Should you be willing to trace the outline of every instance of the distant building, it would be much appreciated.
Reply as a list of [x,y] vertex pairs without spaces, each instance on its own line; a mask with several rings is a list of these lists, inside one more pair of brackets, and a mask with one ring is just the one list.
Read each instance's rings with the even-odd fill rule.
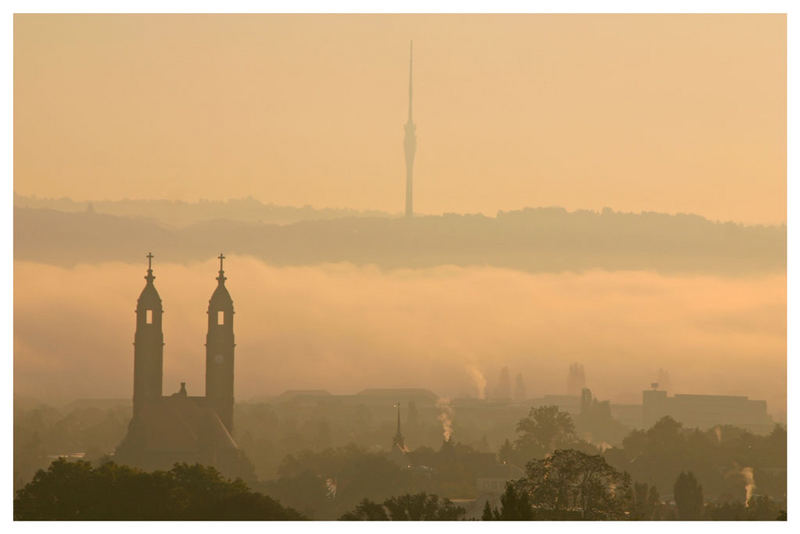
[[133,416],[126,435],[116,450],[115,461],[149,470],[171,468],[175,462],[199,463],[215,467],[226,476],[248,478],[252,477],[252,467],[233,440],[234,367],[233,302],[224,284],[225,280],[221,254],[218,284],[209,302],[208,315],[208,332],[206,340],[206,393],[204,397],[188,395],[185,383],[181,383],[180,391],[168,396],[162,396],[163,338],[162,323],[163,309],[161,300],[153,282],[152,255],[148,254],[147,282],[137,302],[134,350],[134,375]]
[[418,388],[368,388],[356,394],[358,401],[368,404],[384,404],[391,399],[394,402],[407,402],[414,401],[420,403],[435,403],[438,398],[436,394],[426,389]]
[[643,426],[648,428],[664,416],[669,416],[686,426],[707,429],[717,425],[733,425],[758,433],[768,433],[774,423],[767,413],[767,402],[762,400],[751,400],[744,396],[700,395],[678,394],[669,397],[666,391],[654,389],[643,391],[642,420]]
[[559,395],[547,394],[542,397],[533,399],[530,401],[533,407],[548,406],[556,406],[561,410],[569,413],[573,415],[580,413],[581,401],[581,397],[578,395]]
[[325,390],[317,389],[311,389],[307,390],[286,390],[274,399],[277,401],[284,401],[293,400],[299,398],[323,398],[330,397],[331,393]]
[[569,370],[567,380],[567,394],[573,396],[579,396],[582,390],[586,385],[585,373],[583,365],[578,363],[574,363],[569,366]]
[[515,465],[507,463],[497,463],[492,466],[490,470],[481,474],[476,481],[476,487],[479,495],[484,496],[490,496],[495,498],[497,502],[492,504],[499,504],[499,497],[504,493],[507,483],[524,477],[525,473],[523,469]]
[[527,397],[526,390],[523,377],[521,373],[518,373],[516,377],[513,399],[518,402],[525,401]]
[[611,404],[610,406],[611,416],[625,426],[631,428],[640,428],[643,422],[642,413],[642,404]]
[[510,375],[508,367],[504,366],[501,370],[497,384],[491,396],[493,400],[508,401],[512,400],[512,389]]

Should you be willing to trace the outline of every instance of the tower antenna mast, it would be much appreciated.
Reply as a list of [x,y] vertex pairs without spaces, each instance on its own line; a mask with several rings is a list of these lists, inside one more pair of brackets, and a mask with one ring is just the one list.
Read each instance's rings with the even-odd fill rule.
[[408,117],[405,127],[405,134],[404,143],[406,166],[406,184],[405,217],[413,217],[413,168],[416,149],[416,127],[413,120],[413,41],[410,42],[409,77],[409,94]]

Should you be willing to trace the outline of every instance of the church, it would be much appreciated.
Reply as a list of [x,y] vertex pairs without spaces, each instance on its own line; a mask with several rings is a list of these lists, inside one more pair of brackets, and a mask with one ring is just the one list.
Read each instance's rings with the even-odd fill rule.
[[176,462],[197,463],[214,467],[227,477],[253,478],[253,468],[233,438],[234,376],[234,362],[233,301],[225,285],[226,279],[223,268],[224,254],[219,256],[220,264],[216,286],[209,301],[206,346],[205,396],[189,396],[184,382],[179,391],[167,396],[162,394],[164,336],[162,326],[163,308],[161,299],[155,286],[152,265],[153,254],[148,254],[146,284],[137,301],[134,346],[133,415],[126,435],[118,447],[114,459],[118,463],[139,467],[146,470],[169,470]]

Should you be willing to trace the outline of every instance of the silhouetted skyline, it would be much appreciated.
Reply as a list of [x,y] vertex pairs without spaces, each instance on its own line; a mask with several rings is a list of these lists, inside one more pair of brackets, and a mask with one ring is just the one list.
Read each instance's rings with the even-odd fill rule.
[[787,433],[786,15],[547,14],[291,15],[16,14],[14,18],[14,517],[21,520],[105,519],[526,520],[787,520]]

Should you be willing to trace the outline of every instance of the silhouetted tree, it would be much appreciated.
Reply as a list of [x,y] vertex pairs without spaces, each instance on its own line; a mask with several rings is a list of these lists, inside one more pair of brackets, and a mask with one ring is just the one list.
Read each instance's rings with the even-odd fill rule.
[[633,487],[633,501],[632,506],[631,519],[640,520],[657,520],[662,519],[661,514],[662,504],[658,492],[656,488],[645,483],[635,483]]
[[510,441],[506,439],[499,449],[498,454],[498,460],[502,463],[510,462],[513,457],[514,453],[514,449]]
[[482,521],[491,521],[495,520],[495,514],[489,501],[487,500],[485,503],[481,518]]
[[776,502],[765,495],[753,496],[746,504],[739,501],[728,501],[720,503],[712,503],[706,504],[704,512],[704,519],[723,521],[739,521],[743,520],[764,521],[786,521],[786,516],[785,511],[781,510]]
[[570,446],[577,440],[573,423],[570,415],[566,412],[562,411],[556,406],[543,406],[531,408],[529,415],[518,422],[516,430],[518,434],[515,444],[517,450],[529,459],[541,456],[557,448]]
[[533,520],[533,512],[527,492],[523,491],[518,491],[513,483],[507,483],[505,490],[500,499],[502,504],[495,514],[495,520],[512,521]]
[[554,511],[559,519],[566,518],[569,514],[558,517],[559,512],[577,512],[580,519],[626,519],[632,500],[629,474],[618,472],[599,455],[589,455],[573,449],[560,449],[541,460],[533,460],[526,465],[526,477],[517,482],[518,490],[526,492],[529,496],[531,504],[536,508]]
[[60,459],[53,462],[47,471],[39,470],[30,483],[18,491],[14,503],[14,520],[294,520],[303,519],[302,515],[290,508],[285,508],[271,498],[250,490],[242,480],[231,481],[223,478],[214,468],[200,465],[177,464],[169,471],[157,471],[150,473],[109,462],[95,469],[86,461],[70,462]]
[[755,496],[752,496],[747,503],[747,514],[749,519],[762,521],[765,520],[777,520],[780,513],[780,511],[776,503],[766,495],[759,495]]
[[681,472],[674,485],[674,497],[676,505],[678,509],[678,518],[681,520],[697,520],[702,519],[704,502],[702,486],[698,482],[692,472]]
[[423,492],[416,494],[407,494],[386,499],[381,506],[367,499],[361,501],[356,509],[341,516],[340,520],[378,520],[405,521],[451,521],[463,519],[465,514],[465,510],[455,505],[447,499],[440,499],[435,495],[429,495]]
[[744,496],[744,479],[734,473],[744,466],[752,468],[759,494],[772,496],[782,507],[786,494],[786,436],[784,426],[776,425],[771,434],[765,436],[754,434],[744,429],[726,425],[703,430],[683,427],[680,423],[669,417],[663,417],[649,429],[631,431],[622,441],[622,446],[606,450],[603,454],[610,465],[629,471],[634,480],[645,481],[655,486],[661,494],[673,494],[676,479],[682,471],[691,471],[698,483],[702,485],[704,497],[710,500],[725,500],[730,496]]
[[383,505],[376,503],[365,498],[357,506],[353,511],[346,513],[339,519],[345,521],[387,521],[389,518]]

